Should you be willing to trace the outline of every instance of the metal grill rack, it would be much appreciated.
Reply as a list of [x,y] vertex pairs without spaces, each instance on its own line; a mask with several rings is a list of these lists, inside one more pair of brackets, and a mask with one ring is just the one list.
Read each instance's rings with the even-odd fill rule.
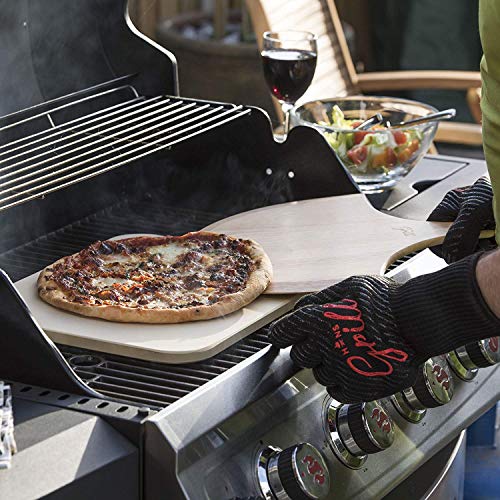
[[97,240],[104,240],[122,234],[140,233],[180,235],[190,231],[196,231],[224,217],[224,214],[204,212],[185,208],[166,206],[159,202],[147,201],[131,202],[127,201],[106,209],[21,246],[0,254],[0,267],[8,273],[14,282],[40,270],[62,257],[79,251]]
[[[70,101],[41,112],[36,111],[30,116],[0,126],[0,136],[10,138],[0,146],[0,211],[20,204],[93,177],[175,145],[250,113],[250,109],[230,104],[221,104],[164,96],[146,98],[139,95],[131,85],[123,85],[81,97],[77,96]],[[73,111],[80,110],[87,110],[83,115],[67,120]],[[23,131],[29,129],[37,131],[23,136]],[[99,109],[89,113],[89,109]],[[58,125],[58,119],[64,120]],[[104,102],[106,106],[98,107]]]
[[[210,359],[204,361],[182,365],[171,365],[144,361],[61,345],[59,347],[74,369],[91,387],[113,399],[157,409],[170,405],[190,392],[223,373],[268,345],[267,334],[260,330]],[[80,250],[97,239],[106,239],[118,234],[135,233],[181,234],[201,228],[221,218],[225,214],[217,214],[176,207],[170,207],[156,201],[127,201],[111,207],[0,255],[0,268],[4,268],[15,281],[35,272],[63,256]]]
[[269,345],[268,338],[264,330],[260,330],[215,356],[204,361],[181,365],[174,365],[154,363],[60,345],[59,347],[76,373],[92,388],[113,399],[150,407],[152,409],[160,409],[173,403]]
[[388,266],[385,272],[385,274],[386,274],[395,269],[413,257],[417,255],[421,252],[419,251],[415,251],[401,257],[396,260]]

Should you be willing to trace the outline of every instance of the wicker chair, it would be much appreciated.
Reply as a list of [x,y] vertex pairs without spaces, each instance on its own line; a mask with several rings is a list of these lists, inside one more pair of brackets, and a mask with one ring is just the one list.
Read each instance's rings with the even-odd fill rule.
[[[328,97],[354,95],[364,92],[379,92],[424,89],[466,90],[472,114],[476,120],[480,121],[479,92],[481,81],[479,72],[469,71],[402,71],[357,73],[349,52],[338,13],[333,0],[245,0],[258,41],[262,44],[262,32],[270,30],[277,31],[287,29],[307,30],[315,33],[318,37],[318,63],[315,76],[310,87],[299,102]],[[473,145],[482,144],[481,127],[477,124],[450,122],[441,122],[435,140],[439,142]],[[279,104],[275,101],[277,114],[281,115]]]

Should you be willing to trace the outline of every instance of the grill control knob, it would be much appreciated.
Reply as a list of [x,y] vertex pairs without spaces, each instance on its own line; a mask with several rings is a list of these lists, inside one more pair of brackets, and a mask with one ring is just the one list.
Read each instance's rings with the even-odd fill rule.
[[377,401],[345,405],[341,405],[338,409],[337,414],[337,426],[338,432],[342,441],[351,454],[359,457],[368,454],[376,453],[384,450],[390,446],[394,440],[394,426],[391,418],[384,409]]
[[[414,386],[399,393],[394,395],[390,398],[395,408],[404,418],[413,423],[417,423],[421,421],[425,415],[426,409],[440,406],[449,402],[453,396],[453,380],[446,361],[446,357],[442,356],[437,356],[428,360],[423,364],[418,376],[417,380]],[[468,375],[464,371],[463,378]],[[449,355],[448,360],[453,361]]]
[[414,410],[422,410],[429,408],[437,407],[447,403],[452,399],[453,393],[453,380],[444,356],[438,356],[429,359],[424,363],[414,386],[403,391],[406,400]]
[[465,352],[471,363],[476,367],[488,367],[497,364],[500,360],[499,337],[491,337],[491,338],[469,344],[462,348],[456,350],[462,362],[459,352],[461,353]]
[[447,355],[448,363],[457,376],[461,379],[467,381],[471,381],[477,374],[478,368],[491,366],[500,362],[500,358],[499,337],[491,337],[491,338],[468,344],[467,345],[456,349]]
[[258,470],[258,477],[261,489],[265,499],[276,498],[280,500],[300,500],[323,499],[329,494],[330,486],[329,471],[321,453],[312,445],[308,443],[300,443],[282,451],[276,448],[269,447],[262,451],[259,457]]

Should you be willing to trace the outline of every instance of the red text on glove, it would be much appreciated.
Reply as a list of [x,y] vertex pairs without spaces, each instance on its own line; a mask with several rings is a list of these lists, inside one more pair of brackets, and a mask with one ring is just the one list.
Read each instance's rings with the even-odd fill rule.
[[[324,308],[340,310],[338,313],[330,310],[323,313],[326,318],[343,322],[342,327],[337,323],[331,328],[336,340],[335,347],[341,349],[342,355],[347,356],[346,363],[354,372],[367,377],[387,376],[393,373],[394,368],[391,362],[397,362],[401,363],[407,361],[408,355],[406,352],[398,349],[390,348],[382,350],[378,350],[375,342],[370,342],[363,334],[365,328],[365,324],[357,302],[351,299],[345,299],[339,304],[324,304]],[[353,346],[358,352],[354,355],[350,355],[350,350],[346,347],[342,348],[340,341],[342,334],[353,334],[351,338],[354,342]],[[385,367],[382,369],[373,366],[370,358],[376,359]],[[345,346],[345,337],[341,342]]]

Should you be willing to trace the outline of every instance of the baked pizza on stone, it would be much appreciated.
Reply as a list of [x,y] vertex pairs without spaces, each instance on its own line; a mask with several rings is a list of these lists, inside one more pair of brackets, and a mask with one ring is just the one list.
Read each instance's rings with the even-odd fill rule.
[[54,306],[74,313],[116,322],[158,323],[176,323],[208,319],[223,316],[240,309],[254,300],[266,289],[272,279],[272,265],[267,255],[259,244],[251,240],[240,239],[222,234],[201,231],[179,236],[140,236],[117,240],[98,241],[78,253],[62,258],[42,271],[38,279],[38,291],[41,299]]

